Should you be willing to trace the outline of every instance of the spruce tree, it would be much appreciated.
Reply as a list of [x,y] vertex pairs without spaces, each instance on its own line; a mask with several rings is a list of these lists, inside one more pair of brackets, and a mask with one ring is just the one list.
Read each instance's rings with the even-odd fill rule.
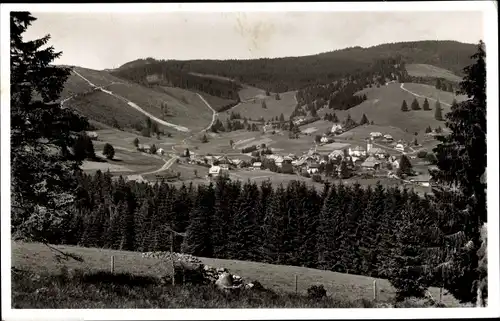
[[286,218],[287,200],[284,187],[280,184],[275,190],[272,196],[271,202],[269,206],[266,210],[266,214],[263,225],[264,241],[263,252],[266,262],[274,264],[285,264],[284,249],[284,245],[286,238],[285,227],[286,229]]
[[190,216],[190,224],[187,229],[186,236],[182,248],[182,252],[190,254],[205,257],[213,257],[213,248],[211,231],[210,229],[212,225],[211,221],[213,217],[211,213],[214,207],[213,185],[211,184],[208,186],[198,186],[196,201],[196,203],[192,209]]
[[401,177],[403,175],[412,175],[413,172],[412,165],[409,159],[406,155],[402,154],[400,158],[398,171],[397,174],[397,175]]
[[70,73],[70,69],[50,65],[54,60],[60,56],[62,52],[56,52],[52,46],[45,47],[48,43],[50,36],[30,41],[23,41],[23,35],[35,18],[28,12],[10,12],[10,80],[11,86],[10,90],[11,128],[10,134],[11,148],[11,172],[12,182],[11,205],[12,209],[11,218],[13,237],[27,240],[47,242],[46,236],[58,230],[72,218],[67,212],[75,197],[73,193],[77,186],[72,173],[80,170],[81,160],[73,159],[69,151],[74,142],[74,133],[88,129],[88,122],[69,108],[63,108],[58,101],[64,85]]
[[360,122],[360,126],[361,125],[369,124],[369,121],[365,114],[364,113]]
[[430,110],[431,110],[430,107],[429,103],[427,98],[425,98],[423,105],[423,110],[427,111]]
[[[451,203],[456,210],[449,213],[449,222],[457,222],[453,227],[456,233],[448,234],[448,238],[454,240],[451,248],[457,252],[449,254],[445,263],[450,267],[448,272],[453,276],[446,280],[446,288],[461,301],[475,302],[476,298],[475,291],[477,287],[478,269],[478,261],[477,252],[480,247],[480,231],[483,224],[487,222],[486,199],[486,184],[483,178],[486,174],[486,73],[484,44],[481,40],[478,46],[478,52],[471,57],[476,62],[464,69],[465,76],[460,85],[459,93],[467,95],[468,99],[453,106],[450,112],[446,116],[446,126],[451,130],[449,135],[439,137],[440,144],[434,149],[437,159],[438,171],[432,172],[433,179],[438,183],[435,193],[437,197],[436,203]],[[463,200],[463,202],[448,202],[449,198]],[[470,240],[471,246],[463,247]]]
[[444,120],[443,118],[441,105],[439,101],[440,100],[437,100],[435,106],[435,119],[439,121],[443,121]]
[[412,100],[411,109],[414,110],[419,110],[421,109],[419,104],[416,98],[414,98],[413,102]]
[[401,111],[405,112],[409,111],[406,101],[407,100],[403,100],[401,108]]

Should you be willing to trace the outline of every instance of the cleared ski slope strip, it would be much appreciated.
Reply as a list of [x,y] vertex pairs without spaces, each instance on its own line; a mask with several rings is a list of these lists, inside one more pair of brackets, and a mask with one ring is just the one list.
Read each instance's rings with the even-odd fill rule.
[[125,101],[128,105],[142,113],[158,123],[165,126],[171,127],[179,131],[184,132],[189,132],[189,129],[186,127],[170,123],[158,118],[144,110],[133,102],[108,90],[106,90],[94,84],[87,79],[76,71],[72,69],[72,72],[87,82],[91,87],[96,88],[101,91],[121,100]]

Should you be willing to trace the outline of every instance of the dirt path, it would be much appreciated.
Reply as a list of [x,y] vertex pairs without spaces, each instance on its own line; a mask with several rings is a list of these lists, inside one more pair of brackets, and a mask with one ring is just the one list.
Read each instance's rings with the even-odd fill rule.
[[[401,84],[400,88],[405,91],[417,97],[423,98],[427,98],[428,100],[437,101],[436,99],[422,95],[415,93],[405,88],[404,87],[404,83],[401,83]],[[441,101],[440,100],[440,104],[448,106],[450,106],[452,105]]]
[[212,107],[201,95],[197,93],[198,96],[206,105],[212,112],[212,120],[210,124],[204,129],[200,132],[206,131],[210,129],[214,123],[218,114],[218,112],[212,108]]
[[[128,105],[162,125],[173,128],[179,131],[185,132],[189,132],[189,129],[186,127],[173,124],[160,119],[149,113],[143,109],[133,102],[123,97],[113,93],[110,91],[106,90],[101,87],[97,86],[91,82],[83,76],[73,69],[72,72],[87,82],[90,86],[110,95],[123,101],[127,103]],[[63,100],[66,101],[70,99],[70,98]]]

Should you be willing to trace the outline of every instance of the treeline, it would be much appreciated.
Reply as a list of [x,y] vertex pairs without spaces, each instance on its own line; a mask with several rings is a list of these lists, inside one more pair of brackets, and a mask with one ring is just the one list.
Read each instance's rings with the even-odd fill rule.
[[449,92],[456,92],[454,91],[458,89],[458,82],[452,81],[444,78],[426,77],[418,77],[410,76],[406,82],[419,83],[434,86],[436,89]]
[[[374,60],[385,59],[389,57],[399,57],[407,63],[416,63],[431,64],[461,74],[462,68],[471,62],[470,56],[475,52],[475,46],[471,44],[466,44],[453,41],[416,41],[385,44],[367,48],[356,47],[343,49],[309,56],[268,59],[240,60],[195,60],[185,61],[173,60],[163,61],[166,67],[185,72],[195,72],[222,76],[272,92],[283,92],[302,88],[313,85],[330,83],[336,80],[344,78],[359,71],[365,71],[372,70]],[[152,62],[146,65],[137,61],[133,65],[149,66]]]
[[227,132],[245,129],[248,131],[259,131],[259,127],[254,123],[249,123],[247,119],[245,117],[243,121],[242,121],[238,119],[233,119],[227,118],[225,126],[224,123],[219,119],[218,118],[210,128],[211,131],[215,133],[222,132]]
[[389,81],[405,81],[408,77],[404,63],[399,56],[395,58],[387,58],[374,61],[369,70],[352,73],[346,78],[332,82],[328,84],[320,84],[304,88],[298,91],[297,95],[297,99],[300,105],[309,105],[317,102],[320,108],[326,105],[331,109],[338,110],[346,110],[358,105],[367,99],[366,95],[362,95],[356,94],[361,90],[375,86],[385,85]]
[[[124,68],[120,68],[111,72],[115,76],[125,79],[147,86],[152,86],[159,85],[176,87],[204,92],[213,96],[234,100],[239,102],[239,97],[238,92],[242,87],[235,82],[227,80],[196,75],[170,67],[161,61],[150,61],[145,64],[137,63]],[[227,109],[233,106],[228,106]]]
[[[170,249],[169,228],[188,235],[184,238],[176,237],[173,250],[204,257],[244,260],[289,265],[302,266],[376,277],[390,277],[394,253],[399,253],[398,259],[417,260],[422,264],[427,263],[426,248],[440,245],[442,241],[438,236],[431,236],[430,231],[441,224],[436,207],[430,205],[430,197],[422,198],[412,191],[396,187],[384,188],[380,184],[364,189],[358,184],[351,186],[325,184],[322,191],[318,191],[302,182],[294,181],[285,186],[273,188],[270,182],[264,182],[259,186],[254,182],[231,181],[222,177],[208,185],[175,187],[164,183],[158,183],[153,186],[145,183],[125,182],[122,177],[114,181],[110,174],[98,172],[93,176],[82,174],[77,175],[76,201],[70,215],[74,216],[66,228],[57,230],[46,236],[50,243],[135,251],[161,251]],[[411,245],[412,251],[407,253],[406,247]],[[406,225],[412,228],[402,230]]]

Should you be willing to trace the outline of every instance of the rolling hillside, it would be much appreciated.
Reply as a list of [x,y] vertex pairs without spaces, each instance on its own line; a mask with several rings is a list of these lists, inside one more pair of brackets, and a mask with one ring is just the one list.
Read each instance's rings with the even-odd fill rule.
[[[282,93],[280,95],[280,100],[276,100],[274,95],[266,96],[264,90],[264,94],[257,94],[253,100],[249,98],[245,101],[243,101],[225,113],[219,114],[219,118],[225,121],[229,116],[231,112],[239,113],[241,117],[245,117],[256,121],[262,117],[267,121],[280,116],[282,113],[287,120],[297,104],[295,97],[296,92],[294,91]],[[247,95],[251,91],[247,89],[242,93]],[[266,109],[262,108],[262,101],[265,101]],[[251,89],[255,93],[260,91],[257,89]]]
[[[444,122],[435,120],[434,115],[434,108],[435,100],[440,100],[444,116],[450,109],[450,105],[455,97],[458,102],[464,100],[465,96],[455,96],[451,93],[438,90],[432,86],[421,84],[410,83],[404,84],[392,83],[385,86],[369,88],[363,90],[358,94],[366,94],[367,100],[360,104],[346,111],[326,109],[321,110],[320,116],[327,112],[330,113],[335,113],[342,122],[349,113],[355,121],[359,122],[363,114],[367,116],[369,120],[380,126],[389,126],[399,128],[403,130],[407,129],[409,133],[418,132],[422,134],[427,126],[434,128],[438,126],[444,127]],[[422,108],[425,97],[429,97],[428,99],[431,110],[427,111],[421,110],[415,111],[401,112],[401,106],[404,99],[409,107],[415,97]]]
[[[132,130],[149,115],[152,119],[157,118],[157,123],[167,131],[186,131],[183,129],[198,131],[204,128],[211,122],[213,112],[198,94],[178,88],[165,87],[161,88],[148,88],[135,83],[118,78],[105,71],[100,71],[77,67],[73,71],[69,77],[61,96],[64,105],[73,108],[90,119],[91,121],[126,130]],[[164,115],[161,109],[162,103],[167,106],[167,115]],[[94,88],[91,84],[102,88],[100,89]],[[204,94],[205,99],[211,95]],[[224,99],[222,103],[228,103]]]

